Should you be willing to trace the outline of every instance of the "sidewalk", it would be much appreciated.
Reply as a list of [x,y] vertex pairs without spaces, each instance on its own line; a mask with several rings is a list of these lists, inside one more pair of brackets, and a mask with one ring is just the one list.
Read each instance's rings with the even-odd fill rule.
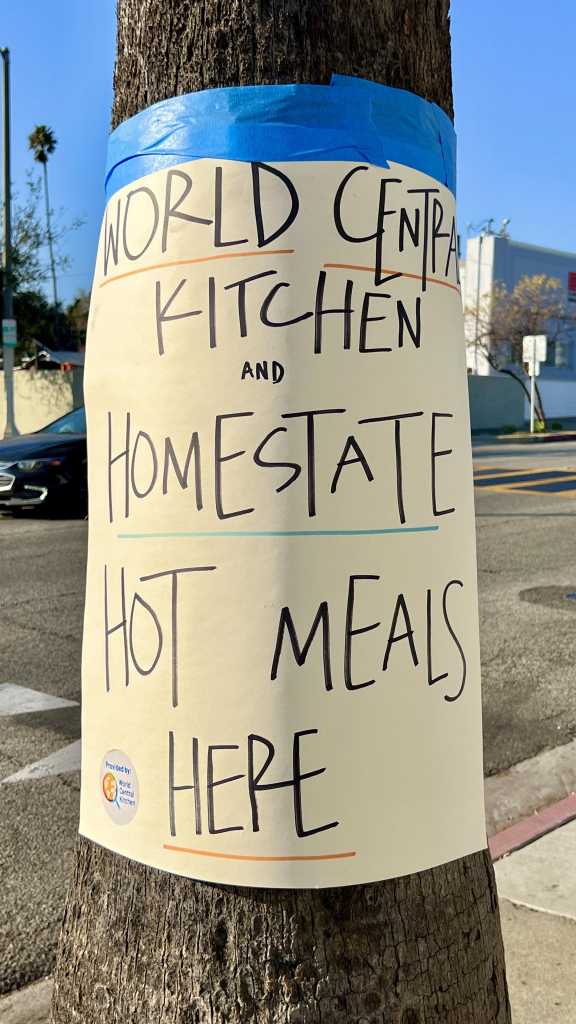
[[576,1024],[576,794],[576,744],[574,740],[518,764],[500,775],[485,778],[486,823],[498,887],[513,1024]]
[[574,1024],[576,1020],[576,821],[573,820],[496,862],[495,867],[500,903],[510,999],[514,1024]]

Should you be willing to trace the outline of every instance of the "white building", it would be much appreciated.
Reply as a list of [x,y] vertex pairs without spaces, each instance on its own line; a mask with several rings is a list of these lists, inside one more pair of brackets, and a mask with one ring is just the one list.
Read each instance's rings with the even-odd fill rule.
[[[475,306],[479,298],[490,292],[495,282],[503,282],[510,293],[521,277],[542,274],[559,279],[568,294],[576,292],[576,254],[541,247],[515,241],[503,234],[484,234],[468,240],[466,258],[461,263],[462,296],[464,306]],[[547,418],[576,417],[576,332],[558,342],[549,344],[547,362],[542,364],[538,384]],[[499,375],[490,366],[483,355],[472,346],[467,349],[468,372],[484,376]],[[576,294],[568,296],[570,301],[576,301]],[[517,373],[521,367],[512,367]],[[529,414],[526,408],[526,419]]]

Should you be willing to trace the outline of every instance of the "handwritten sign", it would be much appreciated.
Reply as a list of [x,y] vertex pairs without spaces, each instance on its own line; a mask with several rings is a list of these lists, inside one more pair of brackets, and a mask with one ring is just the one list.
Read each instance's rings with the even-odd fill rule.
[[453,194],[436,180],[403,164],[382,167],[345,161],[267,164],[205,158],[156,171],[122,188],[109,200],[101,235],[90,317],[86,386],[89,453],[90,534],[83,672],[84,700],[81,833],[132,859],[178,874],[222,883],[282,887],[336,886],[398,876],[460,857],[485,846],[474,523],[465,358]]

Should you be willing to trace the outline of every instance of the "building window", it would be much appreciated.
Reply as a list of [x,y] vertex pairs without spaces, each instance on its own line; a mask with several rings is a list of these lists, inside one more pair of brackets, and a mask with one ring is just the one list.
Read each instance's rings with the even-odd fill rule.
[[572,366],[572,343],[564,341],[549,341],[547,351],[547,357],[545,365],[552,367],[570,369]]

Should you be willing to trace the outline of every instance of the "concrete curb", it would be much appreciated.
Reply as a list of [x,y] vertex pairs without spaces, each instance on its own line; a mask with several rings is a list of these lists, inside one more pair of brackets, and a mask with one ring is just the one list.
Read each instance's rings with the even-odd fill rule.
[[568,823],[576,818],[576,795],[572,795],[543,811],[532,816],[490,838],[488,844],[493,862],[516,850],[520,849],[559,827]]
[[542,811],[576,792],[576,739],[568,743],[541,753],[515,765],[500,775],[486,777],[484,781],[485,789],[486,820],[487,834],[491,837],[515,825],[522,820]]
[[48,977],[0,998],[0,1024],[51,1024],[51,1008],[53,985],[53,977]]

